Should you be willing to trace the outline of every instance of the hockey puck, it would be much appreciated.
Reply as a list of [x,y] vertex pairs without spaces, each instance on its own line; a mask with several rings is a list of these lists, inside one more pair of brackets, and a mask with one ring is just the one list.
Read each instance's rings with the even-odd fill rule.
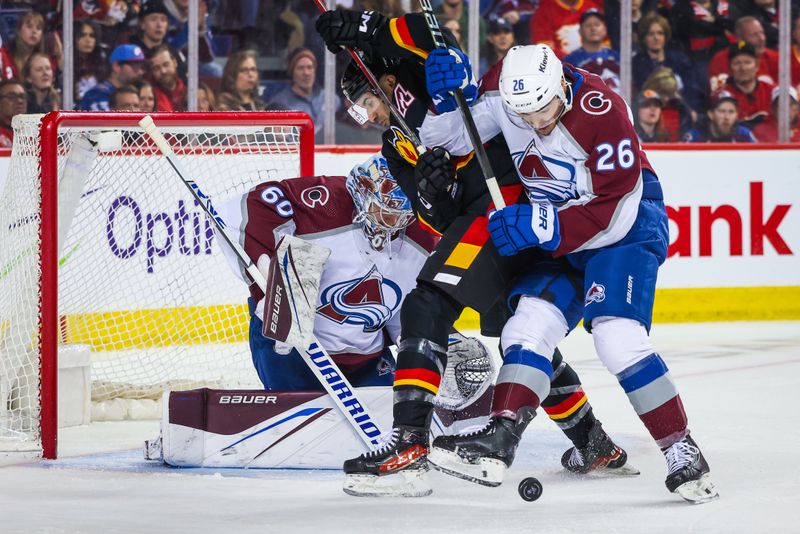
[[530,502],[536,501],[542,495],[543,487],[540,481],[534,477],[528,477],[521,481],[518,487],[519,494],[523,500]]

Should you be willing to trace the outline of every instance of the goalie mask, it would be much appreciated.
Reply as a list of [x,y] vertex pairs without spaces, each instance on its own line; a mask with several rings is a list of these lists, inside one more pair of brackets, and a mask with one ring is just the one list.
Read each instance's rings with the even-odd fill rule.
[[353,221],[356,224],[361,224],[372,248],[378,251],[382,250],[395,235],[413,223],[414,215],[411,203],[389,171],[386,160],[378,153],[365,162],[353,168],[346,181],[346,186],[354,202],[355,210]]

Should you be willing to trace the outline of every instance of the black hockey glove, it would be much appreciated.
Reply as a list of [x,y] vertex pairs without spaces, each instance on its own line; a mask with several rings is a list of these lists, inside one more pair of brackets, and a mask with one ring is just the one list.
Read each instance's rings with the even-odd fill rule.
[[440,147],[436,147],[420,156],[415,167],[415,179],[417,183],[417,193],[426,221],[439,231],[443,231],[461,211],[461,189],[456,181],[456,174],[446,150]]
[[443,148],[439,147],[435,147],[421,155],[418,159],[415,169],[415,177],[419,193],[431,198],[443,192],[450,192],[455,182],[455,170],[451,162],[449,153]]
[[371,57],[373,51],[372,46],[372,40],[378,28],[383,24],[386,19],[383,15],[372,11],[358,11],[338,9],[322,13],[315,24],[316,29],[323,39],[328,49],[335,54],[341,51],[343,47],[355,47]]

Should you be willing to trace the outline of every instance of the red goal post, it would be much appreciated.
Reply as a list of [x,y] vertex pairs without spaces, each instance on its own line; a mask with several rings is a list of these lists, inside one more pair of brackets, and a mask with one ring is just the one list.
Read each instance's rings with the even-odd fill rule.
[[[60,313],[59,264],[59,180],[63,177],[65,160],[70,150],[69,132],[80,132],[84,135],[104,131],[121,131],[121,146],[112,146],[98,156],[94,169],[115,158],[124,165],[110,163],[101,174],[118,174],[117,178],[125,181],[125,191],[136,190],[137,184],[171,182],[175,190],[185,187],[177,177],[150,167],[161,157],[155,146],[139,128],[138,123],[146,114],[109,112],[54,112],[40,118],[38,146],[18,147],[24,142],[22,132],[15,133],[15,144],[6,192],[0,198],[13,194],[14,179],[38,181],[40,192],[39,206],[32,206],[39,214],[39,279],[29,283],[38,287],[38,300],[38,326],[29,344],[38,346],[39,376],[38,414],[35,406],[30,409],[31,417],[38,415],[42,457],[55,458],[57,454],[58,426],[58,344],[65,341],[65,315]],[[226,193],[243,193],[265,177],[277,179],[314,174],[314,127],[309,115],[299,112],[223,112],[203,113],[188,112],[184,113],[151,113],[151,117],[175,147],[176,155],[198,163],[189,171],[197,176],[198,184],[214,199],[215,195],[208,183],[230,174],[235,182],[225,188]],[[177,233],[188,230],[193,220],[195,238],[205,236],[207,249],[212,239],[200,226],[204,223],[192,215],[182,214],[183,220]],[[9,357],[9,342],[2,339],[3,331],[13,330],[13,319],[4,316],[0,306],[0,358]],[[80,214],[88,191],[82,193],[74,208]],[[120,294],[139,291],[140,287],[114,287]],[[26,159],[34,163],[40,172],[22,170]],[[6,390],[12,389],[26,370],[7,382]],[[14,421],[12,402],[7,402],[8,420]],[[141,220],[136,235],[137,242],[142,240]],[[159,347],[169,343],[157,339],[151,344]],[[18,198],[6,201],[12,206],[19,203]],[[173,226],[170,222],[168,237],[173,238]],[[175,296],[164,294],[164,300],[168,301]],[[15,131],[22,121],[15,118]],[[221,278],[231,274],[226,272],[215,276]],[[193,290],[191,281],[184,292]],[[108,188],[105,183],[91,187]],[[247,165],[239,166],[239,160],[246,161]],[[149,214],[147,232],[156,232],[149,227]],[[15,238],[9,233],[9,242]],[[244,176],[239,182],[237,174]]]

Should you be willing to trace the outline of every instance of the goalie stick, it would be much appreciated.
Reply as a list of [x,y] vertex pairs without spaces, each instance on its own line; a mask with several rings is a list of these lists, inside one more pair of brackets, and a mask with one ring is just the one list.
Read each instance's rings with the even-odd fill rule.
[[[315,338],[312,332],[302,333],[301,338],[309,342],[296,347],[301,356],[359,437],[369,449],[379,444],[380,430],[365,404],[361,402],[352,386],[324,348]],[[189,176],[175,156],[171,146],[148,114],[138,123],[156,145],[180,179],[186,186],[216,227],[225,242],[234,253],[252,281],[267,295],[267,281],[239,245],[229,237],[226,231],[226,224],[214,207],[210,199]],[[293,308],[309,305],[309,299],[300,299],[293,295]],[[288,264],[288,258],[283,259],[276,253],[274,264]],[[286,245],[286,254],[290,256],[291,239]],[[310,302],[312,310],[315,302]]]
[[[486,181],[486,185],[496,209],[501,209],[506,206],[494,173],[479,135],[468,105],[461,89],[457,89],[454,95],[460,111],[465,122],[468,134],[473,146],[474,151]],[[427,25],[437,49],[446,50],[447,48],[439,23],[434,13],[430,0],[420,0],[420,5],[424,13]]]

